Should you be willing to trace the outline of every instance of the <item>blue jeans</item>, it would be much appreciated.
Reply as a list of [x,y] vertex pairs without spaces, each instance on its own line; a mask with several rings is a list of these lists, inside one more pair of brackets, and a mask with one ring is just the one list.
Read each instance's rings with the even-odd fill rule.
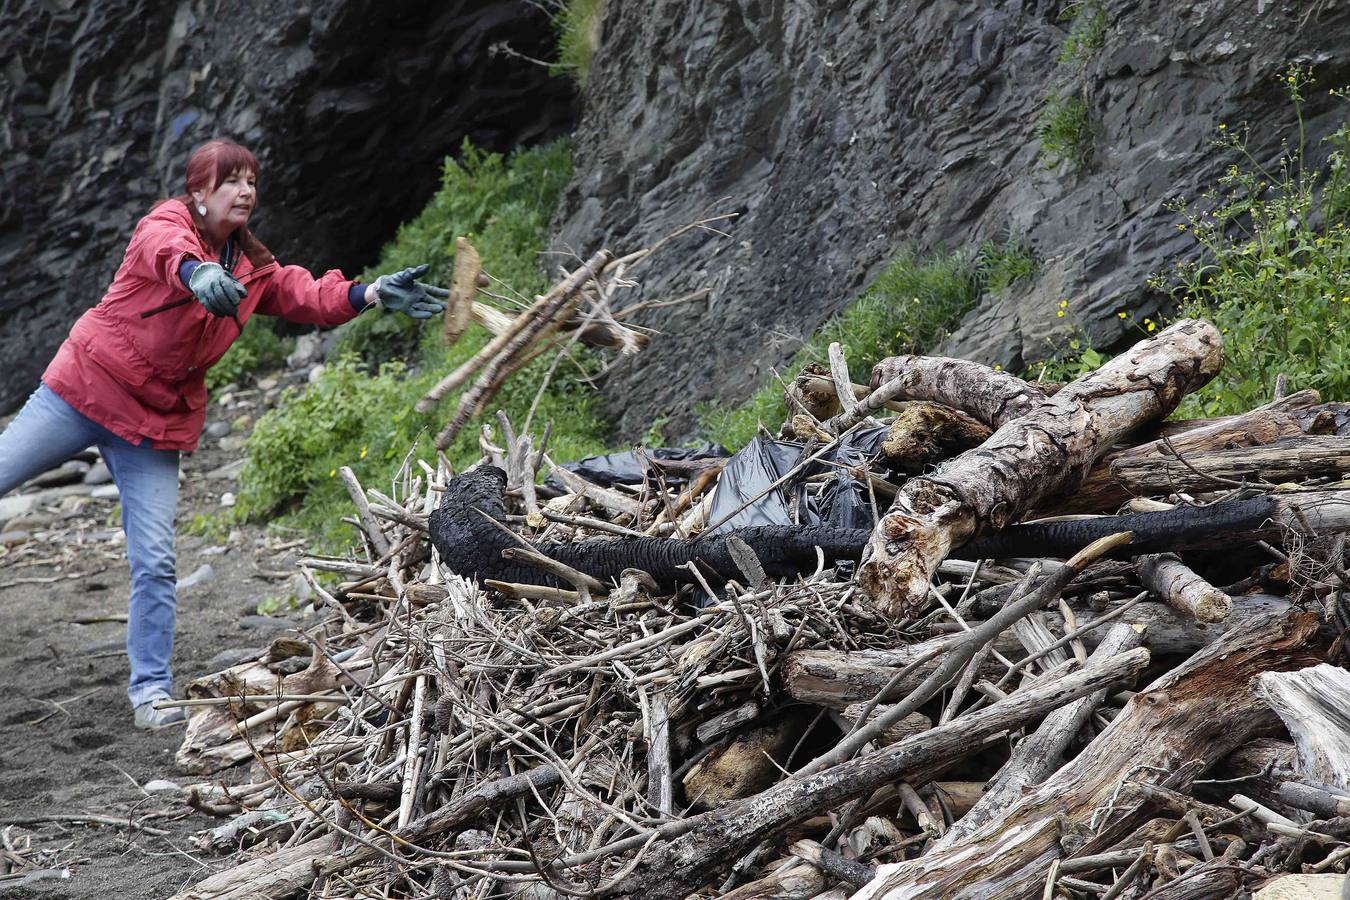
[[29,398],[21,411],[0,435],[0,496],[92,445],[97,446],[119,489],[131,580],[127,651],[130,664],[129,697],[133,707],[170,694],[172,677],[170,667],[176,612],[176,569],[173,522],[177,504],[179,451],[153,449],[148,438],[139,445],[128,442],[84,416],[43,383]]

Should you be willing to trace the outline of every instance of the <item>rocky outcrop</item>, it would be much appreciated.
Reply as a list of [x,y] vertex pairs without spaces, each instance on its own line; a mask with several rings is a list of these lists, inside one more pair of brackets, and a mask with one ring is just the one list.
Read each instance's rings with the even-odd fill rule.
[[22,401],[78,314],[98,300],[115,270],[136,219],[158,198],[181,192],[184,160],[194,146],[214,136],[233,136],[259,155],[261,202],[254,229],[284,262],[359,272],[400,222],[418,214],[436,187],[441,160],[467,137],[482,147],[502,150],[552,137],[571,126],[572,86],[537,64],[491,50],[503,41],[522,54],[542,58],[552,54],[553,28],[539,6],[524,0],[379,2],[375,0],[313,0],[303,3],[214,4],[193,0],[164,3],[147,0],[24,0],[6,5],[0,36],[0,358],[7,362],[0,388],[0,414]]
[[[574,177],[559,220],[559,243],[584,254],[603,244],[618,251],[639,247],[719,203],[741,213],[725,240],[710,233],[684,238],[683,251],[657,257],[642,276],[647,295],[679,296],[702,286],[713,289],[705,301],[651,311],[644,323],[660,330],[650,349],[611,377],[607,390],[623,435],[636,437],[656,415],[670,415],[671,433],[688,432],[695,403],[739,401],[791,356],[800,339],[849,302],[901,245],[947,250],[1014,233],[1028,239],[1041,261],[1039,275],[1006,296],[986,296],[942,349],[1017,370],[1074,322],[1102,347],[1125,337],[1119,310],[1151,315],[1164,299],[1144,288],[1147,275],[1194,250],[1166,201],[1201,194],[1234,158],[1211,144],[1219,124],[1250,123],[1257,156],[1269,158],[1293,131],[1293,109],[1275,78],[1293,60],[1316,64],[1319,89],[1308,94],[1307,125],[1312,143],[1345,119],[1325,90],[1344,81],[1350,7],[1243,0],[1105,2],[1103,46],[1079,62],[1058,63],[1070,26],[1060,21],[1062,2],[918,2],[914,0],[796,3],[780,0],[655,0],[641,4],[609,3],[574,142]],[[1056,92],[1083,97],[1096,130],[1089,166],[1077,173],[1046,168],[1036,128],[1047,97]],[[1057,317],[1059,299],[1068,299],[1070,316]]]

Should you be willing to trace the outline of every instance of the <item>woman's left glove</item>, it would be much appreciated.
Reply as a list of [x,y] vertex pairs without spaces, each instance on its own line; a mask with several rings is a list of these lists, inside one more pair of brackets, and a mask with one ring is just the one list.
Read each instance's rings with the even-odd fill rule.
[[447,308],[448,289],[422,283],[416,280],[427,272],[430,265],[422,264],[393,274],[380,276],[372,285],[378,303],[386,308],[400,312],[415,318],[427,318],[443,312]]

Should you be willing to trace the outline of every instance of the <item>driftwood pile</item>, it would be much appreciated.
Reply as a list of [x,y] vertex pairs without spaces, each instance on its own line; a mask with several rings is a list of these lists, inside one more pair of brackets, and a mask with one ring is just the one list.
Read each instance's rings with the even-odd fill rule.
[[1213,898],[1238,896],[1285,872],[1344,872],[1350,852],[1350,674],[1338,667],[1347,617],[1344,533],[1350,526],[1346,409],[1303,391],[1229,420],[1159,424],[1221,366],[1219,335],[1206,322],[1182,322],[1058,391],[963,361],[902,357],[877,365],[870,388],[853,386],[842,357],[793,381],[784,435],[802,442],[802,465],[770,486],[775,491],[818,489],[808,464],[871,420],[890,424],[882,450],[854,472],[876,505],[876,528],[765,526],[727,531],[707,519],[721,462],[651,463],[642,486],[602,486],[557,468],[566,491],[550,498],[535,477],[546,457],[505,421],[496,445],[483,430],[484,465],[462,474],[409,457],[389,494],[348,481],[363,542],[359,559],[308,558],[301,564],[328,616],[319,626],[274,644],[265,658],[193,682],[180,766],[205,774],[252,759],[250,784],[199,783],[190,802],[227,820],[197,839],[201,849],[243,852],[239,860],[179,898],[329,897],[938,898],[956,897]]

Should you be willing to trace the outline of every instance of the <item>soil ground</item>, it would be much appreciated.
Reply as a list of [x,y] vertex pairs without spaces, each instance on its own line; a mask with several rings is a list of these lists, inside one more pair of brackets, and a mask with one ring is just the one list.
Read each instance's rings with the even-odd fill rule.
[[[173,763],[183,727],[147,732],[135,729],[126,692],[125,624],[119,620],[78,624],[77,618],[126,615],[129,581],[115,499],[82,499],[66,499],[55,522],[33,525],[30,540],[0,551],[0,835],[13,823],[39,816],[93,814],[134,819],[170,833],[160,836],[126,828],[69,823],[20,824],[6,832],[12,844],[31,840],[33,859],[47,869],[69,869],[71,875],[18,885],[0,880],[0,898],[164,898],[230,864],[230,858],[199,852],[189,838],[224,821],[192,811],[177,792],[147,793],[140,786],[160,778],[184,785],[210,780],[182,774]],[[174,663],[176,697],[189,680],[220,668],[210,662],[221,651],[250,647],[265,648],[271,638],[295,622],[254,615],[260,601],[287,594],[286,575],[304,544],[296,535],[252,525],[215,538],[184,534],[184,525],[200,513],[220,513],[222,493],[236,490],[235,481],[209,474],[240,457],[238,434],[224,442],[204,437],[201,450],[183,457],[177,549],[180,580],[209,563],[215,577],[199,586],[180,588]],[[227,408],[213,403],[211,419],[229,422],[247,411],[253,420],[277,391],[245,391],[254,398]],[[249,779],[243,766],[215,776],[229,784]]]

